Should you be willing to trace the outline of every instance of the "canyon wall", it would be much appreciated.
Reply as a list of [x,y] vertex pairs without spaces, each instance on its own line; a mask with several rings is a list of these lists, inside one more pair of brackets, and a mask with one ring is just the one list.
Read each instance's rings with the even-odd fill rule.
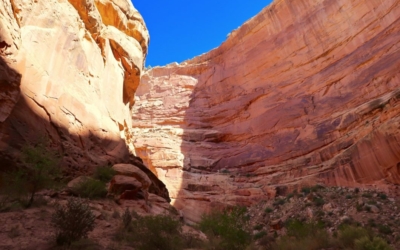
[[272,4],[231,34],[221,46],[205,54],[182,63],[153,68],[145,73],[135,95],[132,124],[135,150],[145,163],[168,187],[174,206],[182,212],[187,221],[196,221],[202,213],[213,208],[237,204],[249,205],[302,186],[316,184],[386,188],[400,183],[400,0],[300,0],[296,1],[276,0]]
[[68,174],[76,175],[88,172],[95,166],[129,161],[130,154],[134,152],[129,131],[132,125],[130,111],[134,100],[133,96],[139,83],[149,40],[149,36],[143,19],[129,0],[72,0],[66,1],[48,0],[44,1],[24,0],[0,0],[0,101],[1,105],[0,122],[0,156],[2,169],[17,162],[21,146],[27,143],[33,143],[44,138],[50,142],[50,146],[62,154],[62,165]]

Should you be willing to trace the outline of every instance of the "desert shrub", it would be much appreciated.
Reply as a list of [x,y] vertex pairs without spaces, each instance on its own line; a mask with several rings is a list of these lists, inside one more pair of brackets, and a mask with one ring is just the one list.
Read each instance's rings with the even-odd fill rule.
[[258,240],[261,239],[267,235],[267,232],[265,231],[261,231],[259,232],[258,232],[253,236],[254,240]]
[[71,245],[71,243],[87,237],[88,233],[94,229],[95,216],[93,214],[88,204],[80,199],[69,199],[65,206],[57,206],[55,212],[52,216],[52,224],[56,229],[56,241],[58,245]]
[[372,198],[373,197],[372,193],[366,192],[367,193],[363,193],[362,196],[363,197],[368,198]]
[[17,199],[24,207],[29,207],[33,204],[36,193],[42,189],[47,188],[53,188],[58,185],[61,174],[60,170],[58,166],[59,159],[56,152],[46,149],[46,143],[40,143],[34,146],[32,145],[25,145],[22,149],[22,161],[24,166],[22,166],[15,170],[10,171],[3,176],[3,181],[4,185],[2,191],[13,199]]
[[288,200],[296,195],[294,194],[296,193],[289,193],[288,195],[287,193],[286,199]]
[[392,250],[392,249],[387,242],[383,239],[379,237],[373,237],[372,241],[369,237],[362,237],[362,238],[355,240],[354,244],[356,250]]
[[273,206],[280,206],[284,204],[285,204],[285,199],[278,199],[280,198],[276,199],[273,203]]
[[368,226],[372,227],[376,227],[378,225],[374,222],[376,221],[372,218],[371,217],[368,221]]
[[264,211],[266,213],[270,213],[274,210],[272,208],[268,207],[266,207]]
[[292,219],[285,222],[285,223],[287,230],[287,235],[291,237],[298,238],[304,238],[315,234],[315,232],[322,230],[324,226],[324,224],[320,222],[304,222],[297,219]]
[[303,187],[301,190],[301,192],[305,194],[309,194],[311,192],[311,188],[309,187]]
[[318,197],[314,197],[313,200],[314,205],[317,206],[321,206],[325,204],[325,202],[322,198]]
[[380,198],[384,200],[387,199],[387,195],[383,193],[382,192],[379,196]]
[[106,197],[107,193],[105,183],[99,180],[94,179],[90,178],[86,178],[86,179],[80,182],[75,186],[72,188],[73,192],[77,194],[79,196],[84,198],[95,199],[102,198]]
[[105,183],[109,182],[113,177],[116,173],[110,166],[99,166],[101,167],[97,167],[93,175],[94,178]]
[[190,233],[185,233],[187,234],[183,234],[182,239],[183,237],[183,241],[184,249],[202,249],[204,246],[204,242],[195,235]]
[[123,228],[117,233],[117,239],[122,240],[139,250],[179,250],[184,248],[183,235],[182,237],[180,222],[168,216],[162,215],[155,216],[151,216],[139,217],[138,219],[131,222],[130,231]]
[[309,189],[313,192],[316,192],[320,190],[325,189],[325,187],[321,185],[318,184],[314,186]]
[[199,226],[200,230],[206,234],[210,240],[210,244],[212,244],[214,249],[226,249],[239,250],[244,249],[250,242],[251,236],[247,228],[247,223],[246,208],[242,207],[235,207],[229,210],[219,211],[215,211],[209,214],[204,215],[201,220]]
[[387,235],[392,233],[393,232],[391,228],[387,225],[384,225],[380,224],[379,226],[378,224],[378,229],[380,233],[385,234]]
[[95,242],[89,239],[81,239],[79,240],[74,242],[73,241],[69,247],[69,249],[78,250],[96,250],[103,249]]
[[323,224],[318,222],[303,222],[299,220],[290,220],[285,223],[287,228],[287,235],[283,236],[276,241],[273,245],[272,249],[287,250],[310,250],[326,248],[330,246],[331,242],[329,235],[323,227]]
[[131,224],[132,220],[132,216],[128,208],[127,207],[123,215],[122,216],[122,223],[125,230],[128,230]]
[[346,225],[339,228],[338,239],[338,245],[343,248],[347,248],[354,249],[356,240],[366,237],[369,237],[369,233],[366,229],[349,225]]

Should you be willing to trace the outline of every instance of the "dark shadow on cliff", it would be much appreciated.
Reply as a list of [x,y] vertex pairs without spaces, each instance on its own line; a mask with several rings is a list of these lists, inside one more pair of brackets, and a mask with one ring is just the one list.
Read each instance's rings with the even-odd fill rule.
[[[20,91],[21,75],[13,69],[0,57],[0,137],[0,171],[5,170],[9,166],[13,165],[12,152],[7,149],[9,149],[7,145],[6,140],[12,141],[9,135],[5,130],[5,121],[12,111],[14,107],[20,98]],[[2,44],[0,44],[0,49],[2,49]]]
[[[131,154],[128,149],[126,141],[122,139],[116,140],[101,138],[97,136],[89,130],[84,134],[78,135],[69,133],[68,129],[52,120],[51,114],[47,112],[46,108],[42,107],[31,98],[21,92],[18,101],[12,109],[5,121],[0,123],[0,133],[1,137],[0,146],[0,171],[14,168],[21,164],[20,156],[22,147],[27,144],[34,144],[43,139],[47,140],[49,149],[57,152],[61,159],[60,166],[66,179],[70,179],[78,176],[92,173],[96,167],[116,164],[117,163],[129,163],[138,167],[149,176],[152,182],[149,191],[162,197],[169,201],[170,200],[167,188],[143,163],[141,159]],[[20,80],[22,76],[8,67],[8,74],[15,74]],[[0,66],[7,65],[0,61]],[[35,106],[35,111],[31,108]]]

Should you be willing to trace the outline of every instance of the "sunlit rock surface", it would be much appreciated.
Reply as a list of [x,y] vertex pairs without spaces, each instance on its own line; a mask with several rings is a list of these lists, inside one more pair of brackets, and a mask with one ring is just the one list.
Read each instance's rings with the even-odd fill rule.
[[386,187],[391,184],[400,184],[400,2],[396,0],[381,1],[359,0],[311,0],[291,1],[277,0],[238,29],[232,32],[226,42],[216,49],[186,62],[153,68],[145,73],[135,96],[132,125],[135,150],[145,163],[168,187],[173,203],[184,215],[187,220],[197,220],[204,211],[229,204],[251,204],[265,198],[284,193],[301,185],[320,183],[329,185]]
[[28,142],[34,142],[43,137],[49,139],[52,147],[62,154],[62,165],[66,171],[74,175],[86,172],[95,166],[129,161],[129,155],[134,152],[130,130],[132,126],[130,109],[134,101],[133,96],[140,81],[149,38],[147,30],[141,16],[129,0],[72,0],[66,1],[0,0],[0,158],[3,167],[15,161],[21,146]]

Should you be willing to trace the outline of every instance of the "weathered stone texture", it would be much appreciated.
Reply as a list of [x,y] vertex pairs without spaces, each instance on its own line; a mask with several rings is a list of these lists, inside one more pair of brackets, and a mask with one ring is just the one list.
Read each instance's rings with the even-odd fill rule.
[[311,0],[291,1],[277,0],[238,29],[232,32],[226,42],[216,49],[186,62],[153,68],[145,74],[137,91],[133,113],[134,141],[136,152],[160,179],[166,183],[175,206],[182,211],[188,220],[196,220],[202,212],[224,204],[250,204],[277,194],[283,194],[298,186],[320,182],[330,185],[363,186],[376,185],[383,188],[388,184],[400,184],[400,4],[398,0],[379,1],[355,0]]
[[134,152],[130,136],[131,120],[130,108],[133,104],[133,96],[139,83],[147,50],[149,36],[143,20],[129,0],[72,0],[66,1],[48,0],[44,1],[24,0],[0,0],[0,9],[0,153],[1,162],[12,162],[23,143],[34,141],[41,137],[49,138],[53,147],[60,151],[63,156],[63,166],[74,175],[86,172],[95,166],[120,162],[128,162],[130,153]]

